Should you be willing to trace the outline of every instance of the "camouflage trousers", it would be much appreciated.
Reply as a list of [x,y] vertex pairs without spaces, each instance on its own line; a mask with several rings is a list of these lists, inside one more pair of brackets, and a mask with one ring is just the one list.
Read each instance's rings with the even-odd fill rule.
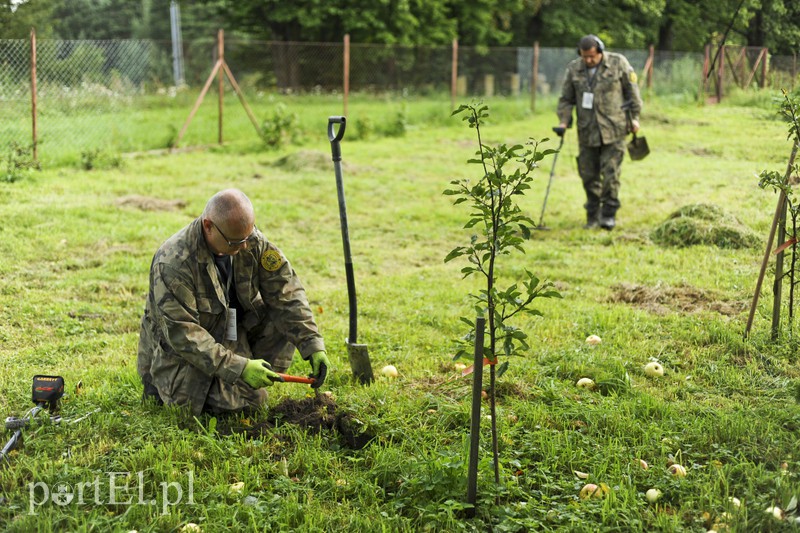
[[621,205],[619,199],[620,179],[620,168],[625,152],[625,143],[624,139],[620,141],[595,147],[580,145],[578,160],[578,169],[586,195],[586,202],[584,206],[590,216],[595,216],[600,210],[603,217],[613,217]]
[[[271,321],[265,320],[248,333],[240,324],[238,328],[238,341],[226,341],[225,346],[238,354],[251,359],[263,359],[270,363],[274,371],[283,373],[289,368],[293,359],[295,348],[286,338],[283,334],[276,329]],[[215,413],[237,411],[250,408],[259,408],[266,400],[266,389],[253,389],[240,378],[233,384],[226,383],[218,378],[214,378],[207,396],[204,409]]]
[[[278,331],[270,321],[265,321],[248,331],[240,324],[237,329],[237,341],[224,341],[223,345],[230,350],[249,359],[257,358],[267,360],[276,372],[285,372],[292,363],[295,348],[282,333]],[[203,409],[213,413],[236,412],[248,409],[256,409],[265,403],[267,396],[266,389],[253,389],[240,378],[233,383],[228,383],[216,377],[211,380]],[[142,377],[144,390],[144,399],[151,398],[160,405],[164,403],[148,375]]]

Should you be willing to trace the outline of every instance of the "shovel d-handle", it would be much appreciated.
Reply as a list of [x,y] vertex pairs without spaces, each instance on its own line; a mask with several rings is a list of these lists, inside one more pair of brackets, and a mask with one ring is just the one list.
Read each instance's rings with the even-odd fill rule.
[[[346,117],[342,116],[331,116],[328,120],[328,137],[331,144],[332,156],[332,160],[335,162],[341,161],[341,151],[339,142],[341,141],[344,135],[346,127]],[[338,123],[339,127],[337,132],[335,127]]]

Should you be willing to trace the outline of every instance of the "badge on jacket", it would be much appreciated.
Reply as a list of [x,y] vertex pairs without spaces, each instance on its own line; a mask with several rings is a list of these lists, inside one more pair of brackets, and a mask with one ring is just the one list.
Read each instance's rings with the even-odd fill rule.
[[279,252],[275,250],[271,250],[267,249],[262,255],[260,261],[261,266],[268,272],[272,272],[276,271],[280,268],[282,264],[282,260]]

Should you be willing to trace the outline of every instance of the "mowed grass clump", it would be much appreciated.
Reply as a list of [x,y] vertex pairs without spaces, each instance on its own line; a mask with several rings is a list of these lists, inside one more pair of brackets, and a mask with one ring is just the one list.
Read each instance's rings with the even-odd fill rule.
[[707,245],[732,249],[757,247],[760,241],[755,232],[741,222],[734,216],[726,212],[717,205],[700,203],[685,206],[672,213],[669,218],[653,230],[650,236],[654,243],[664,246],[684,247],[698,245]]
[[[749,340],[741,337],[761,253],[751,248],[659,247],[646,238],[656,221],[682,206],[702,202],[724,206],[765,234],[774,211],[773,194],[754,194],[753,160],[785,165],[785,126],[762,109],[725,106],[647,107],[647,135],[658,148],[646,160],[625,166],[624,217],[613,232],[583,231],[583,190],[573,162],[578,148],[574,136],[566,142],[548,202],[548,232],[534,232],[523,253],[505,255],[509,283],[526,269],[556,284],[564,299],[541,301],[541,314],[514,322],[529,335],[531,349],[514,358],[497,384],[500,484],[494,482],[487,403],[483,402],[477,516],[468,520],[465,509],[472,381],[454,366],[455,340],[467,333],[458,316],[473,316],[471,281],[462,279],[461,264],[443,263],[447,252],[471,237],[463,212],[441,193],[452,179],[476,177],[474,133],[450,115],[450,102],[409,102],[406,137],[343,138],[342,146],[350,235],[359,305],[359,341],[367,344],[377,380],[367,388],[353,381],[347,357],[348,307],[337,197],[326,124],[342,103],[296,97],[304,143],[267,151],[260,142],[129,160],[122,168],[49,168],[0,187],[0,202],[5,216],[0,227],[0,416],[21,415],[30,407],[31,377],[37,373],[62,374],[68,383],[61,414],[68,420],[93,412],[78,424],[32,426],[0,475],[0,531],[190,531],[190,522],[204,531],[708,531],[794,531],[800,492],[798,356],[786,334],[773,341],[770,329],[771,298],[762,297]],[[258,227],[285,252],[303,281],[333,365],[320,399],[305,384],[276,384],[263,411],[225,418],[142,404],[135,356],[152,255],[160,243],[198,215],[212,193],[233,185],[253,199]],[[536,113],[516,113],[527,101],[489,101],[495,120],[486,127],[487,142],[514,142],[550,135],[554,104]],[[518,203],[525,212],[539,217],[552,160],[545,159],[532,187]],[[374,123],[392,120],[397,110],[383,101],[356,101],[351,115],[366,113]],[[83,500],[60,505],[51,498],[59,489],[84,491]],[[579,498],[586,482],[610,488],[602,498]],[[309,364],[297,358],[289,373],[307,376]],[[252,137],[247,118],[231,139]],[[379,370],[390,363],[400,371],[397,378],[384,377]],[[656,360],[664,374],[653,378],[644,367]],[[783,521],[764,511],[774,506],[787,513]],[[669,472],[674,462],[686,468],[685,478]],[[644,495],[652,488],[663,495],[653,504]],[[596,388],[577,387],[582,377],[593,379]],[[687,178],[678,191],[673,187],[676,173]],[[591,334],[603,338],[599,345],[585,342]],[[287,156],[298,165],[273,164]]]

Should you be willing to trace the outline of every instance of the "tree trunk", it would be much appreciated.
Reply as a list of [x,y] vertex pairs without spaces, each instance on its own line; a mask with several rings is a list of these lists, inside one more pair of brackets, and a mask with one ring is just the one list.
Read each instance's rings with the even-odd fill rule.
[[766,37],[764,25],[765,23],[763,10],[759,9],[749,21],[746,35],[747,39],[747,45],[752,46],[761,47],[765,46],[765,41]]

